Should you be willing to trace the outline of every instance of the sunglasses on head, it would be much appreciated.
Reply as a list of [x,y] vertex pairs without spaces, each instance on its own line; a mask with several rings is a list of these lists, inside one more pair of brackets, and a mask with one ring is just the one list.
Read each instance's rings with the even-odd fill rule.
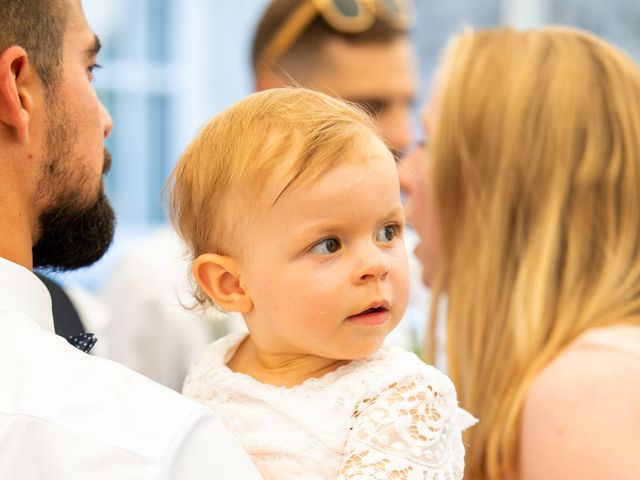
[[408,31],[415,22],[415,7],[412,0],[303,0],[284,21],[267,45],[259,60],[258,65],[262,67],[267,66],[276,61],[293,45],[315,18],[319,15],[337,32],[352,34],[362,33],[369,29],[377,19],[400,31]]

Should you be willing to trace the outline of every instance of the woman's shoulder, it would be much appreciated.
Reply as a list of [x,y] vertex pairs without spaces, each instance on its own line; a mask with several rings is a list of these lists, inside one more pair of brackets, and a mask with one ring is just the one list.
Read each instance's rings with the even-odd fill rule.
[[616,476],[615,472],[637,471],[640,479],[640,459],[627,448],[637,449],[637,433],[640,429],[640,411],[637,407],[640,402],[640,327],[621,325],[587,331],[557,356],[536,376],[528,391],[523,411],[522,448],[522,478],[633,478]]
[[569,351],[578,350],[586,351],[595,350],[603,350],[615,351],[621,354],[626,354],[640,358],[640,325],[619,324],[606,327],[590,329],[583,334],[570,346]]
[[582,395],[581,388],[590,389],[594,387],[610,386],[640,382],[640,326],[618,325],[589,330],[580,336],[558,355],[537,375],[530,388],[529,397],[535,399],[539,394],[546,397],[551,396]]

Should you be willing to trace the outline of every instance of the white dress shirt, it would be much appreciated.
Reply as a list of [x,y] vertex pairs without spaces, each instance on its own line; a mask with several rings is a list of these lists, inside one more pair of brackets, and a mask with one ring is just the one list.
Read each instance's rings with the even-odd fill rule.
[[134,372],[116,363],[82,353],[54,334],[50,298],[44,285],[27,269],[0,258],[0,479],[45,480],[206,479],[248,479],[261,478],[249,458],[220,420],[204,408]]

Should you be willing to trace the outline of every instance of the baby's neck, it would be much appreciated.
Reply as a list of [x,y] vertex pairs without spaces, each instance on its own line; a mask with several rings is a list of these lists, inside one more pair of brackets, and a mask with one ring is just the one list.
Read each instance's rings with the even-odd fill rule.
[[330,359],[302,353],[271,353],[262,351],[255,345],[249,335],[241,344],[227,365],[232,371],[246,374],[260,382],[277,386],[292,387],[298,385],[311,378],[319,378],[335,370],[341,366],[347,364],[350,360],[342,360]]

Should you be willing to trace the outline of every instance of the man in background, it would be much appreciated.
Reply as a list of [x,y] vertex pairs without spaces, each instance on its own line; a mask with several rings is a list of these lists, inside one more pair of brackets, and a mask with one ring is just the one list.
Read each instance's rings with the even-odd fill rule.
[[[375,11],[368,10],[365,2],[353,2],[358,8],[354,11],[342,12],[338,6],[346,2],[318,2],[311,0],[275,0],[268,6],[257,27],[252,49],[252,65],[255,77],[256,90],[296,85],[312,88],[358,104],[370,113],[377,121],[387,145],[398,158],[412,144],[411,109],[417,95],[417,78],[409,29],[413,24],[415,14],[410,2],[400,0],[396,2],[374,2]],[[390,4],[396,5],[396,9],[388,9]]]
[[[378,121],[383,138],[398,160],[412,144],[411,109],[416,96],[417,77],[409,31],[415,16],[411,1],[377,1],[372,11],[368,2],[319,2],[312,0],[274,0],[267,7],[256,28],[251,55],[256,90],[287,86],[303,86],[313,88],[360,105]],[[183,306],[192,304],[185,249],[178,237],[168,227],[151,235],[142,245],[131,250],[120,263],[104,286],[102,297],[111,312],[110,357],[176,390],[180,390],[187,371],[206,345],[228,331],[243,328],[241,320],[234,316],[218,315],[210,327],[199,312],[187,311]],[[413,261],[412,296],[405,320],[388,338],[393,343],[409,349],[424,343],[419,331],[426,320],[427,304],[426,293],[421,284],[416,262]],[[344,3],[353,3],[357,10],[340,10]],[[407,232],[409,250],[412,251],[413,232]]]

